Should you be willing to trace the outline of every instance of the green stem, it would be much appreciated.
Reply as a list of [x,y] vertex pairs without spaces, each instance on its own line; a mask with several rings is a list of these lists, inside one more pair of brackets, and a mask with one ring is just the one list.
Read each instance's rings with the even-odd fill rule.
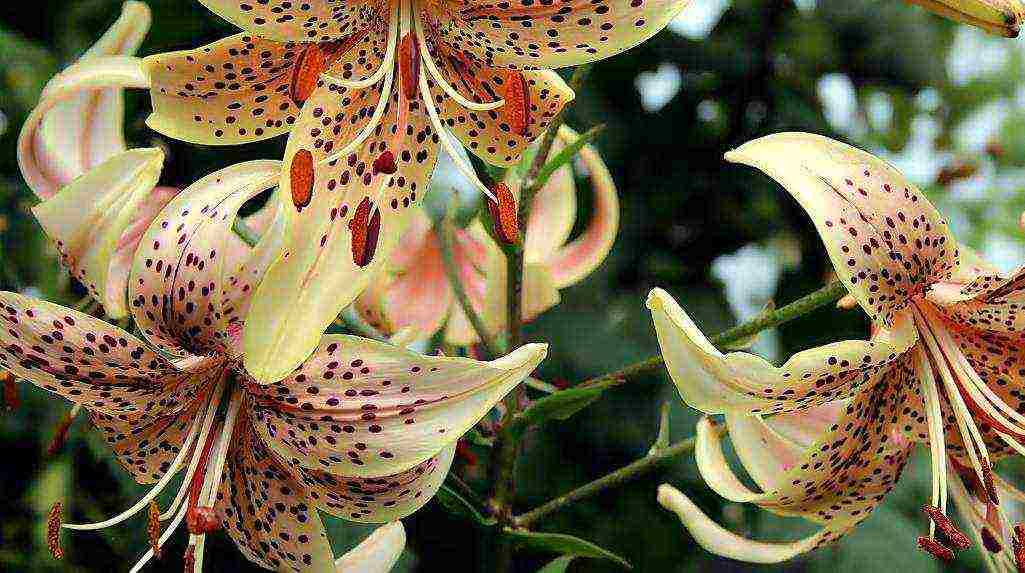
[[573,490],[521,515],[514,517],[513,522],[516,527],[527,528],[543,517],[560,510],[576,502],[589,498],[607,489],[615,487],[642,476],[680,455],[693,451],[695,443],[695,438],[691,437],[671,445],[591,482]]
[[440,231],[440,248],[445,272],[456,299],[462,310],[467,317],[484,346],[488,356],[485,358],[492,359],[503,355],[505,350],[492,334],[481,316],[473,306],[465,287],[460,277],[454,254],[455,228],[450,218],[446,217],[442,222],[438,223]]

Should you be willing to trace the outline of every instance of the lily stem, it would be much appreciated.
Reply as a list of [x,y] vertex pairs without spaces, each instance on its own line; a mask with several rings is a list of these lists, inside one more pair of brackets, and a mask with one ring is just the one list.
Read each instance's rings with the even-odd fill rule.
[[641,477],[665,463],[680,455],[693,451],[695,444],[695,437],[690,437],[637,460],[632,463],[554,499],[534,509],[513,518],[513,527],[526,528],[545,516],[558,511],[576,502],[589,498],[607,489],[621,485],[631,480]]
[[455,260],[454,248],[455,238],[455,227],[449,215],[440,224],[440,248],[444,269],[450,285],[458,303],[480,339],[488,355],[486,359],[492,359],[503,355],[505,350],[492,334],[481,316],[473,306],[465,287],[459,275],[459,270]]

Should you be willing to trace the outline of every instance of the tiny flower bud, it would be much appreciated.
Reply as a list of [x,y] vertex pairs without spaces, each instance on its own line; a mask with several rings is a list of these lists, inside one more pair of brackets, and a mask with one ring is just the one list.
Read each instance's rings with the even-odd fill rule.
[[924,505],[923,510],[930,518],[943,535],[945,536],[953,548],[959,550],[964,550],[970,547],[971,542],[967,535],[960,531],[949,518],[937,507],[929,505]]
[[62,524],[62,503],[58,501],[53,504],[49,513],[47,521],[47,545],[54,559],[63,559],[64,553],[60,545],[60,532]]
[[516,200],[507,186],[499,182],[491,186],[491,190],[497,200],[497,202],[488,197],[487,202],[490,213],[494,223],[495,234],[504,244],[514,244],[518,241],[519,235],[518,216]]
[[945,561],[953,561],[954,557],[953,551],[940,543],[940,542],[930,537],[921,536],[917,538],[917,547],[931,554],[935,557]]

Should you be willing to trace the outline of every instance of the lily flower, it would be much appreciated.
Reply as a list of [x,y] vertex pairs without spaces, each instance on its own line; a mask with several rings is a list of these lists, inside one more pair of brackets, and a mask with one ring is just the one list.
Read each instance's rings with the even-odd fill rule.
[[48,235],[57,241],[63,263],[103,306],[108,316],[117,319],[126,315],[125,295],[131,258],[141,236],[154,217],[178,191],[174,187],[157,187],[164,155],[158,148],[127,150],[122,131],[124,108],[123,88],[119,86],[98,86],[96,74],[77,73],[79,69],[134,54],[148,31],[151,20],[150,10],[142,2],[130,1],[124,4],[121,16],[69,71],[53,78],[44,89],[38,104],[23,127],[18,141],[18,160],[24,180],[43,202],[32,209]]
[[1019,0],[906,0],[907,2],[920,6],[946,18],[978,27],[989,33],[1009,37],[1018,37],[1021,23],[1025,16],[1025,5]]
[[[598,152],[590,146],[584,146],[579,153],[581,169],[589,176],[594,198],[594,212],[589,225],[578,238],[570,240],[577,213],[575,180],[572,166],[567,165],[556,171],[535,197],[525,239],[525,269],[522,310],[524,320],[531,320],[559,302],[559,290],[579,282],[600,265],[612,248],[618,229],[619,206],[615,185]],[[420,336],[430,336],[444,327],[446,343],[467,347],[478,342],[478,337],[454,295],[444,267],[440,239],[430,218],[422,208],[416,208],[409,228],[401,240],[404,247],[388,261],[385,272],[378,275],[354,304],[365,321],[388,335],[406,328],[413,328]],[[468,227],[454,231],[453,254],[462,283],[476,312],[482,316],[492,332],[500,332],[505,328],[506,262],[503,252],[486,233],[478,220]],[[563,126],[553,147],[553,154],[577,138],[577,133]],[[521,186],[515,170],[510,170],[505,183],[517,197]]]
[[[920,548],[947,559],[965,540],[947,528],[947,460],[965,467],[983,483],[991,479],[993,462],[1013,452],[1025,453],[1025,403],[1022,399],[1023,271],[1004,277],[957,244],[941,214],[893,166],[865,152],[821,136],[787,132],[752,141],[725,155],[727,160],[756,166],[780,182],[808,213],[824,241],[837,275],[872,321],[872,337],[866,341],[845,341],[803,351],[778,368],[757,356],[741,352],[721,354],[668,294],[656,288],[647,299],[668,369],[684,402],[706,413],[765,418],[845,400],[844,410],[813,443],[781,440],[779,456],[774,446],[742,461],[763,491],[753,491],[740,482],[719,451],[720,433],[707,421],[696,451],[706,482],[723,497],[739,502],[751,502],[777,514],[803,517],[823,526],[815,535],[790,543],[765,543],[741,539],[711,523],[692,503],[683,513],[685,525],[710,552],[750,561],[778,562],[834,541],[863,521],[894,486],[916,444],[929,444],[933,474],[930,535],[920,538]],[[942,540],[931,535],[937,527],[946,534]]]
[[950,485],[950,496],[973,539],[978,546],[989,571],[996,573],[1016,573],[1025,569],[1025,524],[1015,522],[1025,518],[1025,493],[996,474],[990,483],[980,483],[968,468],[952,463],[948,465],[947,480]]
[[[284,233],[283,217],[276,217],[246,257],[229,260],[236,212],[247,200],[277,184],[281,162],[255,161],[232,166],[201,179],[170,202],[146,232],[134,257],[130,283],[130,311],[146,341],[94,317],[16,293],[0,292],[4,328],[0,336],[0,367],[84,408],[123,466],[141,483],[155,484],[135,505],[108,520],[86,524],[62,524],[58,503],[51,516],[48,540],[55,556],[61,555],[60,529],[97,530],[117,525],[149,508],[150,549],[131,571],[138,571],[185,521],[190,535],[185,559],[191,571],[201,571],[206,534],[223,528],[249,560],[273,570],[306,571],[333,570],[334,560],[318,511],[353,521],[377,523],[391,522],[416,510],[431,498],[449,470],[457,439],[536,367],[546,354],[545,345],[526,345],[495,361],[423,356],[388,344],[352,336],[324,335],[314,353],[281,381],[260,385],[241,365],[241,343],[244,320],[254,289],[279,250]],[[183,472],[180,490],[163,513],[152,502]]]

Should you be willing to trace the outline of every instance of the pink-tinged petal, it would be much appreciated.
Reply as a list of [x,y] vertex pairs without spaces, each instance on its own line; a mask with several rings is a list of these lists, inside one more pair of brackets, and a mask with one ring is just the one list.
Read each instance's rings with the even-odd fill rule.
[[[492,244],[482,226],[478,222],[466,230],[460,230],[455,233],[455,257],[461,282],[474,309],[486,317],[486,312],[488,281],[485,271]],[[459,304],[453,303],[448,321],[445,326],[445,341],[456,346],[470,346],[479,342],[479,336]],[[492,332],[498,332],[492,324]]]
[[145,343],[121,329],[93,317],[51,303],[14,293],[0,292],[0,315],[3,325],[0,331],[0,367],[45,389],[93,411],[113,415],[146,413],[160,408],[160,402],[174,392],[175,386],[187,376],[159,354],[148,349]]
[[401,522],[396,521],[382,526],[377,529],[357,546],[335,561],[336,573],[388,573],[400,558],[405,548],[406,536]]
[[[508,267],[506,256],[497,246],[492,244],[490,248],[491,252],[485,274],[487,282],[484,317],[494,332],[502,332],[508,329],[508,306],[506,302],[507,293]],[[550,308],[558,304],[561,298],[549,268],[543,263],[524,260],[522,302],[522,320],[531,320]]]
[[267,230],[247,260],[228,261],[225,256],[233,239],[232,226],[239,208],[249,199],[275,185],[280,168],[280,161],[252,161],[233,165],[202,178],[172,200],[154,221],[142,239],[133,266],[130,288],[131,309],[137,324],[147,338],[160,349],[177,354],[184,352],[203,354],[228,351],[230,343],[228,325],[242,321],[253,291],[267,267],[280,250],[284,232],[284,223],[282,218]]
[[242,419],[232,439],[215,507],[222,519],[223,528],[249,560],[269,569],[281,571],[320,573],[326,571],[334,571],[334,557],[320,517],[306,490],[287,467],[257,437],[247,419]]
[[[352,143],[374,115],[383,85],[350,93],[347,88],[322,85],[313,93],[289,139],[281,185],[284,210],[291,218],[288,240],[281,258],[270,269],[253,302],[244,339],[247,370],[259,381],[270,382],[286,376],[316,348],[325,329],[365,288],[398,246],[413,209],[421,199],[436,163],[438,140],[419,98],[407,99],[397,77],[388,91],[378,124],[358,148],[342,157],[326,161]],[[375,166],[383,155],[390,159],[395,169],[378,170]]]
[[285,459],[310,468],[344,476],[381,477],[403,472],[437,455],[481,419],[502,398],[533,371],[546,354],[546,345],[529,344],[496,361],[482,362],[468,359],[420,355],[391,345],[357,337],[326,335],[314,354],[290,376],[279,382],[263,386],[251,382],[248,389],[254,396],[254,422],[263,439]]
[[126,300],[127,275],[120,275],[117,282],[112,281],[111,273],[122,237],[137,220],[137,212],[143,210],[160,176],[165,155],[159,148],[126,151],[90,170],[51,198],[33,208],[33,212],[46,233],[56,244],[61,256],[61,262],[103,306],[107,315],[116,319],[127,315]]
[[619,218],[619,202],[616,188],[612,177],[597,151],[590,146],[583,146],[579,155],[590,178],[593,195],[593,214],[589,225],[578,238],[563,246],[552,255],[544,260],[551,273],[556,288],[561,289],[581,281],[601,264],[611,250],[618,232]]
[[930,285],[949,280],[957,265],[958,249],[946,222],[919,190],[891,165],[868,153],[822,136],[804,133],[780,133],[754,140],[726,154],[726,160],[756,167],[778,181],[810,215],[824,242],[838,276],[869,316],[885,325],[891,325],[895,314],[906,307],[912,297],[922,294]]
[[377,11],[385,2],[378,0],[315,0],[307,2],[300,2],[289,0],[199,0],[211,11],[239,27],[260,37],[278,41],[317,42],[335,40],[358,31],[372,23]]
[[511,4],[486,0],[471,0],[467,2],[446,2],[438,4],[433,13],[445,40],[453,51],[469,51],[488,63],[517,68],[555,68],[577,65],[613,56],[635,46],[659,32],[689,4],[691,0],[610,0],[602,2],[578,2],[562,5],[521,1]]
[[977,330],[983,333],[1005,335],[1019,342],[1025,337],[1025,267],[1007,276],[996,273],[978,274],[972,281],[966,284],[942,283],[934,286],[927,294],[927,299],[936,305],[952,323],[964,329]]
[[1021,22],[1025,17],[1025,7],[1020,0],[906,0],[907,2],[918,5],[939,15],[957,21],[979,27],[989,33],[1009,37],[1018,37]]
[[310,489],[310,495],[317,507],[330,514],[351,521],[367,523],[383,523],[403,518],[415,512],[433,497],[446,478],[455,454],[456,444],[452,443],[437,455],[401,473],[375,478],[336,476],[324,471],[302,468],[297,470],[302,482]]
[[[543,260],[551,256],[568,241],[575,225],[577,214],[577,202],[574,172],[571,162],[558,169],[536,195],[530,211],[524,246],[525,256],[533,260]],[[551,158],[576,138],[577,134],[564,125],[560,130],[552,149]],[[505,180],[519,199],[521,183],[516,176],[518,170],[512,169]]]
[[[47,110],[34,120],[26,123],[19,141],[19,160],[27,182],[38,197],[46,199],[83,173],[125,150],[122,131],[123,117],[123,95],[119,86],[104,89],[82,86],[78,89],[58,76],[44,89],[39,107]],[[141,2],[129,1],[124,4],[121,16],[108,30],[82,57],[80,61],[107,56],[129,56],[135,53],[149,29],[151,17],[148,7]]]
[[110,263],[106,286],[107,292],[113,293],[118,292],[127,293],[128,281],[135,253],[144,234],[152,222],[163,209],[181,190],[173,187],[155,187],[133,213],[133,219],[120,238]]
[[[30,187],[41,198],[48,198],[85,171],[109,158],[104,156],[108,151],[124,151],[124,146],[108,141],[120,136],[122,121],[120,110],[111,117],[111,112],[96,108],[98,95],[110,90],[118,92],[126,88],[145,88],[149,86],[149,79],[138,58],[113,55],[84,58],[51,79],[44,91],[39,102],[23,125],[18,142],[18,160],[21,173]],[[96,147],[107,151],[94,154],[90,147],[95,138]],[[91,123],[95,117],[100,124]]]
[[[544,132],[553,119],[576,96],[557,73],[548,70],[516,72],[489,66],[466,52],[452,50],[443,42],[432,42],[428,44],[433,61],[446,81],[466,99],[476,103],[488,103],[505,98],[505,105],[491,111],[475,111],[466,109],[433,81],[430,82],[432,94],[441,118],[467,149],[491,164],[506,166],[515,165],[528,146]],[[521,86],[518,93],[509,93],[517,83]],[[428,30],[428,38],[434,39]]]
[[689,405],[707,413],[743,412],[752,413],[787,412],[845,398],[872,388],[917,341],[917,331],[909,318],[901,314],[892,329],[879,328],[869,341],[843,341],[807,350],[795,355],[779,368],[760,357],[744,352],[722,353],[713,346],[674,299],[662,289],[653,289],[646,302],[652,314],[661,349],[669,372],[683,400]]

